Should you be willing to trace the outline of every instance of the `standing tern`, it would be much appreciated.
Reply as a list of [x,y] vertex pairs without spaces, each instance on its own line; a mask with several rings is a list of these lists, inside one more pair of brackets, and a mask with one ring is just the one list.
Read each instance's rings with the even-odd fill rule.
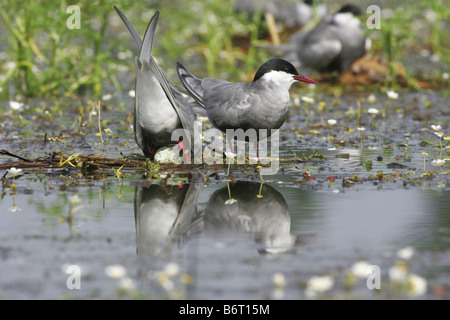
[[[152,55],[152,50],[156,27],[159,16],[159,10],[155,13],[147,27],[143,40],[139,36],[124,14],[115,6],[113,7],[118,14],[131,34],[140,49],[139,57],[135,57],[135,83],[134,130],[136,142],[143,152],[146,157],[153,161],[157,150],[162,147],[173,145],[172,134],[176,129],[183,129],[187,130],[185,136],[188,141],[179,141],[178,145],[183,152],[186,147],[191,151],[191,139],[194,135],[194,124],[196,116],[192,109],[183,89],[172,82],[162,68],[157,65]],[[187,154],[185,159],[190,160]]]
[[260,11],[264,14],[270,13],[278,24],[282,24],[284,28],[291,29],[297,28],[302,28],[314,20],[316,15],[320,18],[322,18],[328,14],[328,10],[327,5],[322,3],[314,4],[314,0],[306,0],[302,1],[296,0],[237,0],[235,4],[235,11],[239,13],[247,13],[251,18],[256,12]]
[[297,33],[292,36],[290,40],[291,48],[296,52],[301,66],[313,69],[320,72],[331,72],[335,71],[342,72],[348,70],[356,59],[360,58],[365,55],[371,44],[370,40],[365,37],[363,28],[360,21],[356,16],[362,14],[361,10],[357,7],[353,5],[344,5],[336,14],[327,16],[312,30]]
[[189,73],[182,64],[177,63],[177,70],[181,82],[191,96],[204,108],[212,125],[224,133],[228,129],[255,129],[258,133],[259,129],[267,129],[269,133],[271,129],[279,129],[286,119],[290,103],[289,89],[293,83],[300,81],[317,85],[317,82],[305,76],[299,74],[293,65],[286,60],[274,58],[259,67],[252,82],[239,82],[233,83],[222,79],[208,78],[200,79]]

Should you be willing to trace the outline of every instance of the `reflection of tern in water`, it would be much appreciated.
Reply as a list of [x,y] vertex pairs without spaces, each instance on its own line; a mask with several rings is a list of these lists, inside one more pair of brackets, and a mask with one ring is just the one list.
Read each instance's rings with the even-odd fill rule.
[[197,213],[197,207],[198,197],[203,188],[203,183],[196,183],[194,179],[191,179],[191,183],[178,186],[168,186],[164,187],[159,184],[152,184],[148,187],[140,186],[136,186],[134,207],[135,213],[137,252],[140,254],[144,252],[150,254],[158,254],[163,248],[167,244],[174,242],[182,242],[191,235],[197,233],[197,225],[194,220]]
[[[148,187],[140,186],[136,187],[135,200],[136,237],[138,254],[157,255],[174,243],[183,243],[201,233],[223,231],[222,235],[233,237],[234,233],[252,234],[258,246],[259,253],[279,253],[292,251],[301,238],[291,235],[290,228],[291,219],[286,201],[278,191],[269,185],[253,182],[239,181],[215,191],[206,203],[198,203],[199,195],[204,189],[204,181],[193,177],[190,184],[185,184],[181,186],[164,187],[159,184],[153,184]],[[230,201],[230,192],[234,201]]]
[[290,224],[291,220],[286,201],[280,193],[269,185],[252,182],[241,181],[229,185],[232,198],[237,201],[227,201],[229,198],[229,192],[227,187],[220,189],[213,193],[208,202],[203,220],[205,231],[210,230],[236,231],[237,232],[253,233],[255,237],[255,241],[262,246],[258,252],[265,253],[277,253],[286,252],[292,250],[296,242],[296,237],[290,233]]

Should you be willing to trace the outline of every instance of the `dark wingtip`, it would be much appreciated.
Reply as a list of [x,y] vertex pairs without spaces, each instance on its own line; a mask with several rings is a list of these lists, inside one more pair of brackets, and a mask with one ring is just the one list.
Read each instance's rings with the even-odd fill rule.
[[176,62],[176,66],[178,73],[180,73],[179,70],[181,69],[185,71],[186,71],[186,69],[180,62]]

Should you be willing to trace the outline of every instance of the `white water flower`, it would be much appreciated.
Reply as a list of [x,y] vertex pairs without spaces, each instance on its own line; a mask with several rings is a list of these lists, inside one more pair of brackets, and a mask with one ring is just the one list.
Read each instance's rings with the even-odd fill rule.
[[330,276],[314,276],[307,282],[307,286],[305,290],[305,296],[310,299],[314,299],[315,298],[322,293],[329,290],[333,287],[334,283],[334,279]]
[[20,111],[23,110],[24,105],[25,104],[20,102],[14,101],[10,101],[9,104],[11,108],[12,109],[16,111]]
[[326,276],[314,276],[309,279],[307,283],[307,289],[317,292],[324,292],[329,290],[333,287],[334,283],[334,279],[333,277],[329,275],[324,275]]
[[102,96],[102,100],[105,101],[109,101],[112,97],[112,95],[110,94],[106,94]]
[[285,277],[282,273],[275,273],[272,278],[272,279],[274,286],[279,288],[282,287],[286,286],[286,282],[287,284]]
[[368,101],[368,102],[372,103],[376,102],[376,98],[375,95],[371,94],[370,94],[367,99]]
[[233,159],[237,157],[237,154],[235,154],[232,152],[225,152],[225,156],[228,158]]
[[364,127],[358,127],[357,130],[361,132],[365,131],[367,129]]
[[229,199],[225,201],[225,205],[229,205],[234,203],[238,201],[237,200],[232,198]]
[[431,164],[434,166],[443,166],[445,164],[446,160],[447,159],[434,159],[436,160],[432,160]]
[[303,96],[302,95],[301,100],[309,104],[311,104],[315,102],[315,100],[313,98],[305,96]]
[[21,211],[22,209],[16,205],[14,204],[12,207],[8,208],[8,211],[13,212]]
[[128,93],[130,97],[135,98],[135,90],[130,90]]
[[442,128],[441,125],[431,125],[431,127],[433,130],[434,131],[438,131]]
[[110,277],[114,279],[120,279],[126,276],[126,269],[122,265],[116,264],[118,265],[110,265],[105,268],[105,274]]
[[125,277],[121,278],[118,285],[121,289],[129,291],[133,290],[137,287],[136,286],[134,282],[133,279],[132,279],[128,277]]
[[442,132],[434,132],[434,134],[440,138],[444,136],[444,133]]
[[387,96],[391,99],[398,99],[399,95],[397,92],[391,90],[386,92]]
[[13,175],[11,176],[16,176],[21,174],[22,173],[22,169],[18,168],[20,169],[14,168],[16,167],[11,167],[8,171]]
[[335,125],[337,122],[337,120],[333,119],[328,119],[327,121],[330,126]]
[[408,292],[410,296],[414,296],[415,297],[420,296],[426,293],[427,289],[427,283],[426,279],[414,274],[412,274],[408,276],[407,281],[409,286],[409,290]]
[[74,196],[69,196],[69,201],[72,205],[76,205],[76,204],[80,203],[81,200],[80,199],[78,195],[72,195]]
[[375,115],[379,112],[378,109],[374,108],[370,108],[368,109],[368,113],[369,113],[373,115]]
[[351,271],[356,277],[365,279],[365,278],[369,277],[372,273],[372,268],[370,264],[366,261],[361,261],[354,263],[351,268]]
[[406,264],[400,262],[390,268],[388,272],[390,280],[394,282],[404,283],[407,279],[408,273],[408,269],[406,265]]
[[402,259],[405,260],[409,260],[414,254],[414,248],[410,246],[403,248],[397,251],[397,256]]
[[172,277],[176,276],[179,272],[180,268],[177,263],[168,263],[165,268],[164,271],[164,272],[168,277]]

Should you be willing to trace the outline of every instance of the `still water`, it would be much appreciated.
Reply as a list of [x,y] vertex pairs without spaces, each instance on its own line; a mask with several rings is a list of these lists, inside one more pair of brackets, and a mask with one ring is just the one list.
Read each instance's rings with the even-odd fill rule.
[[[0,299],[79,299],[102,298],[189,299],[322,299],[339,298],[362,299],[448,299],[450,230],[450,190],[446,188],[425,188],[394,183],[383,186],[365,183],[349,186],[337,183],[306,187],[293,182],[295,168],[285,173],[269,177],[263,182],[246,180],[227,183],[223,172],[206,183],[200,175],[191,175],[180,185],[149,184],[137,176],[122,184],[116,179],[101,181],[80,180],[76,184],[62,178],[36,174],[24,174],[16,179],[17,191],[4,190],[0,203]],[[362,277],[354,268],[361,260],[371,266],[370,272]],[[419,277],[421,281],[415,291],[407,284],[406,275]],[[403,277],[395,278],[395,270],[404,270]],[[320,279],[317,288],[311,279]]]

